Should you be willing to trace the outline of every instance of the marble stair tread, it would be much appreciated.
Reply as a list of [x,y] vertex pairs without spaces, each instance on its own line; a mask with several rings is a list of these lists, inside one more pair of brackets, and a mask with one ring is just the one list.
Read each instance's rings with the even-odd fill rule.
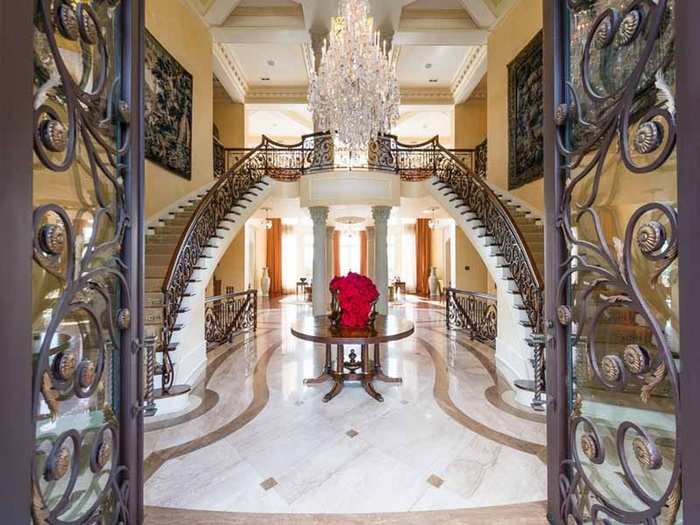
[[169,266],[167,265],[160,265],[146,263],[145,274],[146,278],[159,278],[162,280],[166,276]]
[[144,306],[147,308],[161,306],[163,306],[164,302],[164,294],[161,292],[146,292],[144,295]]
[[155,244],[171,244],[179,242],[181,235],[172,233],[158,233],[148,236],[148,241]]
[[147,240],[146,247],[146,258],[155,255],[167,255],[172,256],[177,246],[175,243],[149,243]]
[[163,323],[164,317],[163,306],[158,307],[150,307],[144,308],[144,324],[153,325],[155,324],[160,325]]
[[144,287],[145,285],[145,292],[160,292],[163,285],[163,281],[162,277],[160,278],[153,278],[147,277],[143,280],[145,281]]

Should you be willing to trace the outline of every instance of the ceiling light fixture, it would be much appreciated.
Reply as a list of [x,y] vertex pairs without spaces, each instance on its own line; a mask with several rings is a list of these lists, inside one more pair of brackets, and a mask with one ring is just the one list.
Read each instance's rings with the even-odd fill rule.
[[262,208],[263,212],[264,210],[266,215],[264,223],[265,228],[268,230],[272,229],[273,225],[273,221],[269,218],[269,212],[272,210],[269,208]]
[[435,212],[438,208],[434,207],[429,210],[432,214],[432,218],[430,219],[428,223],[428,227],[432,230],[438,229],[440,226],[440,222],[439,220],[435,218]]
[[[387,49],[386,41],[382,40],[378,31],[374,31],[373,23],[369,15],[369,0],[339,0],[339,17],[332,18],[332,27],[328,41],[323,42],[319,71],[311,71],[309,87],[309,108],[313,115],[316,129],[336,131],[339,142],[351,150],[366,149],[371,139],[382,133],[389,133],[398,120],[400,99],[396,70],[397,55]],[[309,63],[315,63],[312,51]]]

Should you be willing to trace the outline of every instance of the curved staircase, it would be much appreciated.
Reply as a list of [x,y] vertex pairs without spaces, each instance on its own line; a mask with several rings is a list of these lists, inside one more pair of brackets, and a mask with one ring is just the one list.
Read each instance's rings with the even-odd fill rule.
[[[175,386],[175,362],[190,360],[185,369],[203,369],[206,358],[204,327],[205,311],[204,302],[205,288],[219,259],[244,223],[268,196],[270,189],[269,179],[293,183],[306,173],[332,170],[334,165],[332,138],[327,132],[304,136],[299,144],[285,145],[264,138],[258,147],[231,155],[235,162],[213,185],[177,206],[154,228],[146,247],[147,329],[159,336],[157,373],[162,386],[159,394],[166,397],[189,390],[187,385]],[[534,406],[543,406],[541,395],[544,389],[543,332],[543,281],[544,251],[543,228],[535,216],[509,195],[493,188],[452,152],[441,146],[437,138],[419,145],[404,145],[391,136],[382,136],[368,147],[366,168],[397,173],[403,181],[423,183],[434,197],[454,218],[476,248],[498,286],[498,334],[496,342],[496,358],[511,385],[527,378],[534,389]],[[519,397],[520,402],[532,402],[532,393],[528,392]],[[183,345],[196,357],[182,357]]]
[[[155,394],[159,409],[166,413],[185,407],[189,386],[203,370],[206,362],[205,321],[205,297],[206,287],[218,262],[247,220],[270,194],[270,184],[264,169],[266,144],[264,140],[260,146],[249,151],[209,187],[173,207],[150,228],[146,243],[145,300],[144,321],[146,337],[156,337]],[[179,372],[175,365],[184,362],[188,363]]]

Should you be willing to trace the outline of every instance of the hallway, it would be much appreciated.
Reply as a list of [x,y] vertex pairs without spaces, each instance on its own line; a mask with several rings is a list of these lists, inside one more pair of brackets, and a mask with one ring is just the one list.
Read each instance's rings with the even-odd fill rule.
[[[322,365],[322,348],[295,339],[288,331],[291,321],[309,313],[310,307],[289,297],[261,305],[257,335],[238,336],[231,345],[223,345],[210,353],[206,380],[194,399],[202,400],[182,416],[159,422],[157,418],[148,422],[145,437],[145,501],[147,506],[208,511],[317,515],[338,514],[401,513],[411,511],[440,511],[538,502],[545,499],[544,417],[514,403],[513,394],[495,372],[492,348],[468,340],[462,332],[445,333],[443,305],[409,296],[404,304],[392,306],[392,313],[412,320],[417,325],[414,336],[383,348],[386,372],[404,379],[403,386],[378,384],[386,402],[380,404],[368,397],[359,385],[351,384],[327,405],[320,400],[331,385],[303,386],[303,378],[317,375]],[[542,523],[541,505],[523,505],[523,512],[503,509],[505,515],[526,518],[529,507],[538,518],[526,523]],[[149,516],[153,523],[177,523],[176,515],[150,508]],[[454,513],[439,514],[449,521]]]

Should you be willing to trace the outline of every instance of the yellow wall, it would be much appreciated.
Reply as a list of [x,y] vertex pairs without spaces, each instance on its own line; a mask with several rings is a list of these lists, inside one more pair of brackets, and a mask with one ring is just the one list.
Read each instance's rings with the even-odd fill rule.
[[[508,181],[508,75],[507,66],[530,41],[542,27],[542,0],[521,0],[508,13],[488,37],[487,105],[488,109],[488,162],[487,167],[488,179],[507,191]],[[541,179],[512,191],[513,194],[522,199],[540,212],[544,209],[543,180]]]
[[225,147],[240,148],[245,147],[245,119],[244,104],[229,102],[215,102],[213,108],[213,115],[214,123],[217,127],[219,131],[219,140]]
[[226,287],[233,286],[236,292],[242,291],[246,288],[245,277],[245,230],[243,227],[233,240],[226,252],[222,257],[214,273],[215,278],[222,281],[222,293],[226,293]]
[[455,106],[455,149],[473,149],[487,137],[487,101],[484,99],[469,99],[463,103]]
[[[478,253],[461,228],[457,227],[455,231],[456,282],[454,287],[464,290],[476,292],[486,292],[488,289],[488,272]],[[465,267],[469,267],[468,271]]]
[[151,216],[180,198],[196,190],[212,179],[213,175],[212,140],[213,118],[213,101],[212,38],[207,28],[191,8],[187,6],[183,0],[145,0],[146,27],[161,44],[193,77],[192,170],[192,180],[188,181],[147,160],[145,168],[145,186],[146,196],[145,211],[146,217]]

